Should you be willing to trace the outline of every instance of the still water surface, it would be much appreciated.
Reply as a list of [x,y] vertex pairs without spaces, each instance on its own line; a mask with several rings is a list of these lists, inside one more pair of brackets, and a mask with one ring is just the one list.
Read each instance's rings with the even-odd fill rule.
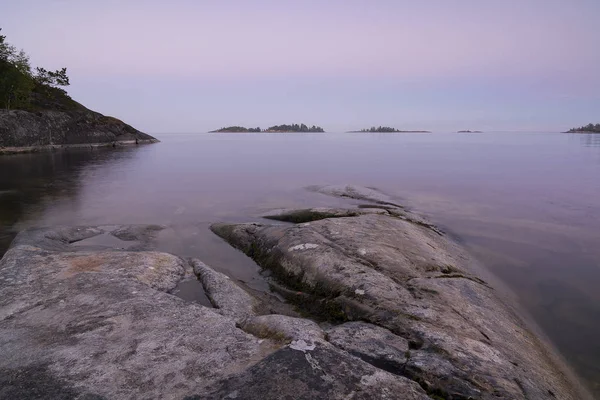
[[81,151],[0,157],[0,255],[18,230],[31,226],[101,224],[156,223],[170,226],[161,235],[161,249],[185,256],[195,256],[244,282],[250,290],[265,290],[265,283],[257,278],[257,266],[208,231],[211,221],[255,221],[262,212],[272,208],[327,205],[336,200],[304,190],[305,186],[347,183],[378,188],[441,225],[462,241],[487,267],[515,293],[517,300],[600,397],[600,217],[600,135],[577,135],[546,133],[439,134],[159,134],[160,144],[111,150]]

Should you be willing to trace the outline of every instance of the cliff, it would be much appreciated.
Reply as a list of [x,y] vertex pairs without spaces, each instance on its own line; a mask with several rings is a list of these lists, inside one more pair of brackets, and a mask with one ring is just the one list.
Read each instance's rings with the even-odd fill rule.
[[27,109],[13,110],[0,110],[0,154],[41,150],[59,147],[83,145],[99,146],[106,145],[149,143],[158,142],[158,140],[113,117],[105,116],[97,112],[90,110],[73,100],[63,92],[57,89],[39,86],[33,92],[30,104]]
[[58,111],[50,110],[33,112],[20,110],[0,111],[0,154],[3,147],[5,152],[32,149],[40,149],[44,147],[85,144],[96,145],[106,144],[143,143],[158,142],[151,136],[143,133],[115,118],[106,116],[89,110],[71,111]]

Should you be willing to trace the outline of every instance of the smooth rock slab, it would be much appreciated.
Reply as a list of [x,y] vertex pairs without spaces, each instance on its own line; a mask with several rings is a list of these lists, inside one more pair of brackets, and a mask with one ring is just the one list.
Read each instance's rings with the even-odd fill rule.
[[[122,241],[149,249],[156,227],[102,226],[28,230],[19,234],[0,263],[0,399],[69,399],[88,400],[111,399],[212,399],[229,398],[250,399],[377,398],[428,399],[425,391],[413,380],[384,371],[327,342],[323,331],[315,321],[278,315],[256,315],[260,310],[255,299],[225,276],[198,260],[191,263],[174,255],[150,251],[123,251]],[[185,301],[170,294],[182,279],[190,279],[192,266],[217,309]],[[90,251],[90,242],[95,249],[101,243],[102,250]]]
[[[1,398],[79,398],[84,395],[113,399],[182,398],[190,394],[204,392],[206,386],[246,369],[277,348],[270,340],[261,340],[237,328],[234,320],[205,307],[184,301],[168,293],[184,275],[189,265],[180,258],[166,253],[113,251],[85,252],[73,251],[67,239],[75,232],[81,237],[103,232],[103,228],[87,228],[25,232],[19,235],[0,263],[0,371],[11,378],[4,381],[0,392]],[[34,237],[38,239],[42,247],[35,247]]]
[[[336,209],[337,216],[293,225],[245,224],[213,224],[213,231],[256,260],[259,265],[272,271],[279,284],[299,293],[298,306],[320,319],[336,322],[359,320],[385,328],[399,339],[378,341],[384,347],[393,342],[408,343],[410,354],[402,368],[396,368],[395,373],[413,379],[431,395],[444,398],[519,399],[583,399],[591,397],[580,386],[548,345],[534,335],[512,307],[499,297],[490,285],[478,276],[481,267],[458,245],[422,219],[404,210],[400,213],[351,215],[353,210],[345,214]],[[360,190],[345,186],[319,189],[323,193],[361,200],[367,200],[396,209],[400,208],[387,197],[378,195],[371,189]],[[382,368],[381,359],[389,349],[368,358],[369,349],[375,342],[368,343],[348,332],[348,341],[336,341],[340,347]],[[397,365],[403,358],[398,353],[391,355]],[[351,330],[363,329],[355,325]]]

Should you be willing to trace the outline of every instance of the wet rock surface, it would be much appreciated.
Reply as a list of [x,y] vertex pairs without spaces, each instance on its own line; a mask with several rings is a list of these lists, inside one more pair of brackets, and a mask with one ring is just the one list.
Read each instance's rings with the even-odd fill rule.
[[[0,263],[0,398],[77,399],[286,399],[583,399],[588,398],[553,355],[477,273],[478,266],[464,251],[433,226],[372,189],[335,186],[322,192],[364,202],[355,208],[281,210],[269,214],[279,221],[266,224],[214,224],[213,231],[256,260],[270,274],[265,274],[275,295],[285,297],[297,310],[284,316],[262,296],[247,291],[234,280],[199,260],[153,251],[161,226],[99,226],[25,230],[18,235]],[[192,296],[188,302],[174,295],[186,284],[194,280],[210,304]]]

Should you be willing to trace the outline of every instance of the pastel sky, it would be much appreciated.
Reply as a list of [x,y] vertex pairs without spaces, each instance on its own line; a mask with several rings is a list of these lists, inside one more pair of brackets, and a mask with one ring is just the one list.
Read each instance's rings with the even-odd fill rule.
[[202,132],[228,125],[266,126],[280,123],[303,122],[322,126],[330,132],[387,124],[401,129],[423,129],[446,131],[461,129],[505,130],[560,130],[600,119],[600,0],[306,0],[302,1],[270,0],[159,1],[149,0],[0,0],[0,25],[9,42],[29,52],[33,65],[54,69],[67,66],[71,78],[70,95],[88,107],[122,119],[149,133]]

